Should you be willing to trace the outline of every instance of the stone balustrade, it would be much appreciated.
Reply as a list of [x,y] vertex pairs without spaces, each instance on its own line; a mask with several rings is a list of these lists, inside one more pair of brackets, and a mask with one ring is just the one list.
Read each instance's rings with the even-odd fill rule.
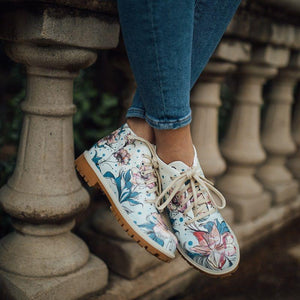
[[[76,177],[73,160],[72,115],[76,112],[72,100],[73,81],[79,70],[92,64],[97,56],[96,50],[116,48],[119,38],[116,3],[109,0],[6,0],[0,2],[0,33],[7,55],[14,61],[25,65],[27,70],[27,88],[26,99],[22,104],[24,118],[16,168],[8,182],[0,191],[0,201],[3,208],[10,216],[15,230],[0,241],[0,299],[122,299],[164,299],[182,291],[198,273],[179,257],[169,264],[162,263],[142,249],[123,232],[106,206],[100,206],[79,230],[80,238],[71,232],[76,215],[88,206],[89,196]],[[293,1],[244,1],[228,28],[223,38],[191,92],[191,105],[193,109],[192,134],[204,172],[226,196],[228,204],[224,214],[237,233],[242,250],[300,215],[300,90],[294,95],[294,89],[300,78],[300,27],[297,23],[300,7]],[[126,111],[135,89],[135,83],[122,45],[106,54],[106,66],[117,69],[126,80],[126,88],[118,92]],[[231,114],[224,138],[219,142],[218,111],[222,104],[222,88],[226,85],[230,91]]]

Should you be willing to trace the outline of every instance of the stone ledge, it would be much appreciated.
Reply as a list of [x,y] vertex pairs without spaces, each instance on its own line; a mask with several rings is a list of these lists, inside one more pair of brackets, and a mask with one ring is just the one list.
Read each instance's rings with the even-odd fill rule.
[[82,13],[77,9],[73,9],[65,7],[42,6],[36,5],[37,6],[13,7],[6,8],[0,6],[0,39],[19,42],[26,42],[47,45],[52,45],[56,44],[75,47],[82,47],[92,49],[109,49],[117,46],[119,39],[119,24],[117,18],[108,16],[104,14],[88,12],[89,13]]
[[[88,300],[123,300],[136,299],[142,296],[151,292],[159,287],[162,287],[161,291],[165,290],[164,289],[164,285],[169,283],[175,278],[183,276],[182,279],[187,278],[187,276],[190,281],[195,275],[196,277],[199,273],[191,267],[190,267],[188,263],[184,260],[177,253],[177,258],[170,263],[166,263],[155,268],[143,274],[137,278],[133,280],[128,280],[114,274],[110,276],[110,281],[108,287],[103,295],[95,296]],[[165,299],[160,297],[163,295],[159,293],[156,299]],[[177,285],[181,284],[180,278],[178,282],[177,280]],[[149,297],[146,299],[154,299]],[[190,273],[189,276],[185,274]]]
[[[163,264],[141,275],[133,280],[128,280],[111,273],[109,285],[104,294],[87,298],[90,300],[114,300],[145,299],[149,300],[160,299],[167,299],[183,291],[188,287],[191,281],[199,277],[199,285],[205,284],[207,278],[189,266],[177,253],[177,258],[172,262],[168,264]],[[240,225],[234,224],[233,227],[239,239],[242,250],[247,251],[249,247],[265,237],[269,234],[275,232],[280,228],[286,225],[293,220],[300,216],[300,194],[297,199],[282,206],[274,206],[264,215],[252,221]]]
[[41,300],[49,299],[56,300],[68,300],[81,298],[98,291],[104,288],[107,283],[107,268],[105,264],[93,255],[91,255],[89,261],[84,267],[73,273],[63,276],[39,278],[33,277],[24,277],[9,273],[0,270],[0,299]]
[[281,206],[280,205],[272,207],[269,211],[260,217],[252,221],[245,223],[237,225],[238,224],[233,225],[234,230],[238,238],[241,248],[245,248],[261,239],[265,237],[271,233],[276,231],[296,218],[300,217],[300,194],[294,201],[293,201]]
[[2,6],[6,3],[12,3],[26,5],[31,5],[40,3],[56,5],[69,7],[92,11],[100,12],[110,14],[117,15],[117,1],[115,0],[2,0]]

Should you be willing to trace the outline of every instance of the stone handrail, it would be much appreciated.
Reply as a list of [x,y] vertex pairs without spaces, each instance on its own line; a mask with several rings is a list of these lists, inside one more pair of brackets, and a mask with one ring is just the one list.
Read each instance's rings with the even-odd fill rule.
[[[140,248],[123,232],[108,210],[101,207],[80,227],[80,234],[95,255],[90,254],[85,242],[71,232],[75,216],[87,207],[89,200],[88,195],[76,177],[73,160],[72,115],[76,112],[72,100],[73,80],[79,70],[92,64],[96,60],[96,50],[116,48],[119,38],[119,31],[116,2],[107,0],[8,0],[0,2],[0,35],[7,53],[14,61],[25,65],[27,70],[27,94],[22,106],[24,118],[16,168],[8,182],[0,191],[0,204],[11,217],[15,230],[0,241],[0,298],[37,299],[134,299],[142,296],[146,299],[168,298],[183,290],[198,273],[190,269],[188,265],[179,258],[170,264],[163,264]],[[300,215],[299,181],[300,177],[300,93],[294,100],[293,90],[300,78],[300,27],[297,22],[300,13],[298,1],[243,1],[243,2],[208,64],[191,92],[191,104],[193,108],[192,135],[205,173],[227,197],[228,206],[223,214],[236,231],[242,247],[251,244]],[[122,45],[107,56],[107,65],[125,74],[128,88],[120,93],[124,108],[128,107],[136,86]],[[226,81],[232,92],[232,113],[225,137],[219,144],[218,137],[218,109],[222,104],[222,86]],[[294,101],[297,101],[292,119],[291,109]],[[265,113],[261,118],[261,108],[264,103]],[[262,93],[267,84],[267,93]]]

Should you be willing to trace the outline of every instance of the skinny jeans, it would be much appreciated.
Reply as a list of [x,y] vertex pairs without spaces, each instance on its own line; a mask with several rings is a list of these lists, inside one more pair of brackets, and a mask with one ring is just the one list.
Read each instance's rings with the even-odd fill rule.
[[157,129],[176,129],[188,125],[191,121],[190,92],[214,51],[239,5],[242,0],[118,0],[118,6],[121,28],[127,53],[137,84],[137,89],[132,104],[127,113],[127,118],[136,117],[145,119],[150,126]]

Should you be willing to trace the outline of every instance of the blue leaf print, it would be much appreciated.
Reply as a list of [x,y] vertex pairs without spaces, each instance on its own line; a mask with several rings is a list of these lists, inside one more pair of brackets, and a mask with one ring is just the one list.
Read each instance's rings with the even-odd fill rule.
[[104,177],[108,178],[112,178],[115,179],[115,178],[112,172],[108,171],[104,174]]
[[134,200],[131,198],[127,198],[126,201],[129,201],[130,204],[135,205],[141,204],[141,205],[143,204],[139,202]]
[[120,203],[127,201],[132,205],[139,205],[137,204],[143,205],[143,204],[136,200],[136,199],[140,193],[132,191],[132,184],[129,180],[131,179],[130,169],[126,173],[124,172],[120,172],[120,174],[118,177],[114,177],[113,173],[109,171],[107,171],[104,175],[105,178],[113,178],[117,187],[119,199]]
[[125,179],[124,177],[126,183],[130,183],[131,184],[130,180],[131,178],[130,170],[129,169],[125,175]]
[[155,235],[155,233],[151,233],[150,235],[149,233],[149,237],[153,240],[156,241],[159,245],[163,246],[164,245],[164,241]]
[[203,227],[207,229],[208,233],[210,233],[211,232],[214,225],[214,222],[212,221],[210,221],[206,223]]
[[98,164],[98,163],[102,158],[103,157],[99,157],[97,156],[97,152],[95,152],[94,157],[93,156],[92,160],[97,166]]
[[152,231],[155,225],[155,224],[151,222],[152,223],[146,223],[138,225],[139,227],[147,229],[151,231]]
[[220,234],[221,235],[227,232],[229,232],[229,229],[225,221],[223,220],[220,224],[219,220],[216,220],[216,226]]

